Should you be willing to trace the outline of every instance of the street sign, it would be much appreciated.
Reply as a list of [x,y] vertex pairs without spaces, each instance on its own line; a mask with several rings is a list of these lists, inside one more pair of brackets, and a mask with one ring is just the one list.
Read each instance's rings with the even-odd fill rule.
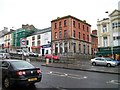
[[20,46],[22,47],[26,47],[26,38],[21,38],[20,41]]

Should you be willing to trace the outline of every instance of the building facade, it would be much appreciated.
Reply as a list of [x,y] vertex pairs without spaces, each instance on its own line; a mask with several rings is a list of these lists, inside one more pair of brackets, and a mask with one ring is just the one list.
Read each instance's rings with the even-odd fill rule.
[[28,37],[27,38],[27,43],[28,41],[27,47],[28,47],[30,52],[34,52],[38,53],[43,56],[46,54],[51,54],[51,27],[47,28],[39,30],[38,30],[30,36]]
[[97,30],[92,30],[91,39],[92,46],[91,51],[92,57],[96,57],[96,53],[98,52],[98,43]]
[[11,29],[8,33],[4,35],[4,48],[6,51],[7,52],[11,51],[12,49],[12,42],[13,38],[12,37],[12,33],[15,31]]
[[[31,28],[31,25],[27,25],[29,24],[25,25],[22,25],[22,28],[20,28],[14,31],[13,34],[13,45],[12,43],[13,48],[18,49],[22,48],[21,45],[21,39],[24,38],[24,39],[29,36],[37,30],[36,28]],[[33,26],[32,25],[32,27],[33,27]]]
[[0,50],[4,49],[4,36],[0,36]]
[[98,47],[99,53],[97,54],[100,54],[104,56],[108,56],[113,58],[116,59],[120,59],[120,11],[118,10],[114,10],[109,16],[109,18],[105,19],[102,20],[97,22],[98,30]]
[[80,55],[84,55],[88,56],[91,55],[91,35],[90,37],[91,29],[91,25],[87,23],[85,22],[87,21],[83,21],[77,18],[70,15],[67,15],[69,16],[65,16],[60,18],[59,17],[56,19],[51,21],[52,33],[52,53],[56,55],[77,55],[75,54]]

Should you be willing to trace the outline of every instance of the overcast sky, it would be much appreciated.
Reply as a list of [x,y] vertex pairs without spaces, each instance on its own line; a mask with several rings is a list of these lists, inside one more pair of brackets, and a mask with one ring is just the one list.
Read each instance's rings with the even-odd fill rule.
[[21,28],[22,24],[31,24],[35,26],[36,28],[41,29],[46,28],[51,26],[51,20],[55,19],[58,17],[62,17],[67,15],[71,15],[81,20],[85,20],[90,24],[92,25],[91,29],[97,29],[96,23],[97,25],[97,19],[102,19],[108,17],[108,16],[109,15],[104,12],[109,11],[110,14],[113,10],[118,9],[118,3],[120,0],[0,0],[0,30],[3,30],[3,26],[4,27],[12,28],[13,27],[17,29],[17,28]]

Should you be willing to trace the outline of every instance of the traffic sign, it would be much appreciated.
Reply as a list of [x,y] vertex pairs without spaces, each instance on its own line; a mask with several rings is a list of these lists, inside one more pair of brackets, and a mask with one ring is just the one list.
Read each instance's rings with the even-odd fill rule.
[[26,47],[26,38],[22,38],[21,37],[20,42],[21,47]]

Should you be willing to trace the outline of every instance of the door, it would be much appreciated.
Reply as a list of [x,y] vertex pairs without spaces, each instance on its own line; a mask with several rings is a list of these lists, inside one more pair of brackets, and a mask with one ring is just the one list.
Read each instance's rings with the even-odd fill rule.
[[100,62],[99,64],[102,65],[106,65],[106,61],[103,57],[102,59],[101,57]]
[[42,50],[42,56],[44,56],[44,47]]

